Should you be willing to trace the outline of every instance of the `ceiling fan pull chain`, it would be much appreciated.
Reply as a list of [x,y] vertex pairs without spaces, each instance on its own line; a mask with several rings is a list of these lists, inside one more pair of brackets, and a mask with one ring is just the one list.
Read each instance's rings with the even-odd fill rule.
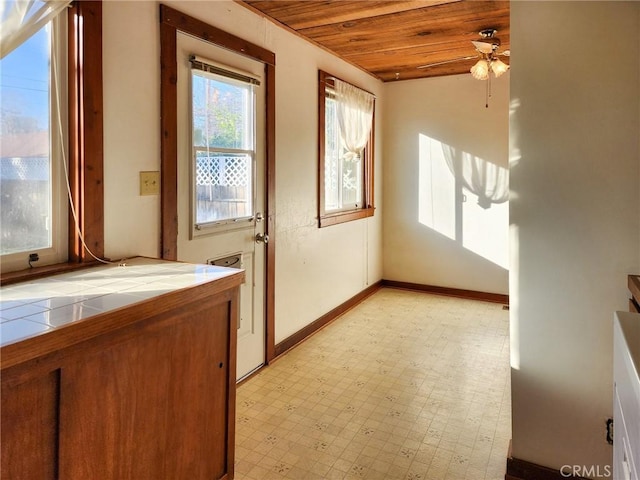
[[488,103],[490,95],[491,97],[490,92],[491,76],[489,75],[487,79],[486,88],[486,97],[485,108],[488,108]]

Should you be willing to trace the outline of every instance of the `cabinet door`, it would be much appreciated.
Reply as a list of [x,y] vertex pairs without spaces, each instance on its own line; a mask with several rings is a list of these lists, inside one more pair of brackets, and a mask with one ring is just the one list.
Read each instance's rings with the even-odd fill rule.
[[127,339],[123,341],[111,339],[112,345],[62,370],[60,405],[60,478],[71,480],[128,479],[215,479],[223,477],[227,472],[228,437],[229,339],[230,302],[213,305],[196,305],[137,324],[135,331],[121,332]]
[[58,371],[47,374],[27,381],[18,385],[2,384],[1,418],[1,457],[0,474],[3,480],[42,479],[57,479],[58,381]]

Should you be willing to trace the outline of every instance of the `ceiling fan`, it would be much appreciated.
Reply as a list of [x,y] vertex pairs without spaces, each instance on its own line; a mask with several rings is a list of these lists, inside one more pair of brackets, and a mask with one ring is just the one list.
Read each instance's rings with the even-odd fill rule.
[[487,80],[487,108],[488,106],[488,98],[490,95],[490,77],[489,73],[492,71],[497,78],[509,69],[509,65],[505,63],[499,58],[500,56],[509,57],[511,52],[508,49],[502,52],[498,52],[500,45],[500,39],[496,37],[497,30],[493,28],[487,28],[479,32],[480,39],[471,42],[476,50],[476,55],[469,56],[418,66],[418,69],[428,68],[445,64],[468,60],[479,58],[470,71],[474,78],[480,80]]
[[[488,76],[489,70],[493,71],[496,77],[500,76],[508,70],[509,66],[497,57],[501,56],[510,57],[510,51],[506,50],[502,52],[498,52],[501,43],[499,38],[496,37],[497,30],[493,28],[489,28],[479,31],[480,40],[471,41],[478,54],[439,62],[422,65],[416,68],[421,69],[428,68],[445,64],[468,60],[480,57],[478,63],[472,67],[471,72],[474,77],[481,80],[486,80]],[[482,62],[487,68],[480,66]]]

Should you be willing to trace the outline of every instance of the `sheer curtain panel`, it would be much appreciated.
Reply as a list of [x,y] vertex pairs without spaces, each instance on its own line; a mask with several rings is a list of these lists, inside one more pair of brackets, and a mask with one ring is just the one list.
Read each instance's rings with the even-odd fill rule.
[[361,154],[369,139],[372,126],[373,111],[374,103],[374,96],[367,92],[341,80],[336,79],[334,84],[336,98],[337,114],[340,132],[347,151],[344,155],[345,160],[359,160]]
[[3,58],[20,45],[56,16],[71,3],[71,0],[3,0],[0,4],[0,58]]

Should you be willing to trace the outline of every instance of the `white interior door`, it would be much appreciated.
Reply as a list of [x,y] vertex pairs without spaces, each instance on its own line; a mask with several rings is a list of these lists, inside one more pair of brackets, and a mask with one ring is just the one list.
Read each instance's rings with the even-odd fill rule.
[[238,329],[237,379],[241,379],[265,363],[265,259],[266,251],[264,233],[266,224],[264,208],[265,148],[265,109],[264,64],[178,32],[177,51],[178,77],[178,260],[200,263],[210,263],[244,269],[246,277],[240,293],[240,318]]

